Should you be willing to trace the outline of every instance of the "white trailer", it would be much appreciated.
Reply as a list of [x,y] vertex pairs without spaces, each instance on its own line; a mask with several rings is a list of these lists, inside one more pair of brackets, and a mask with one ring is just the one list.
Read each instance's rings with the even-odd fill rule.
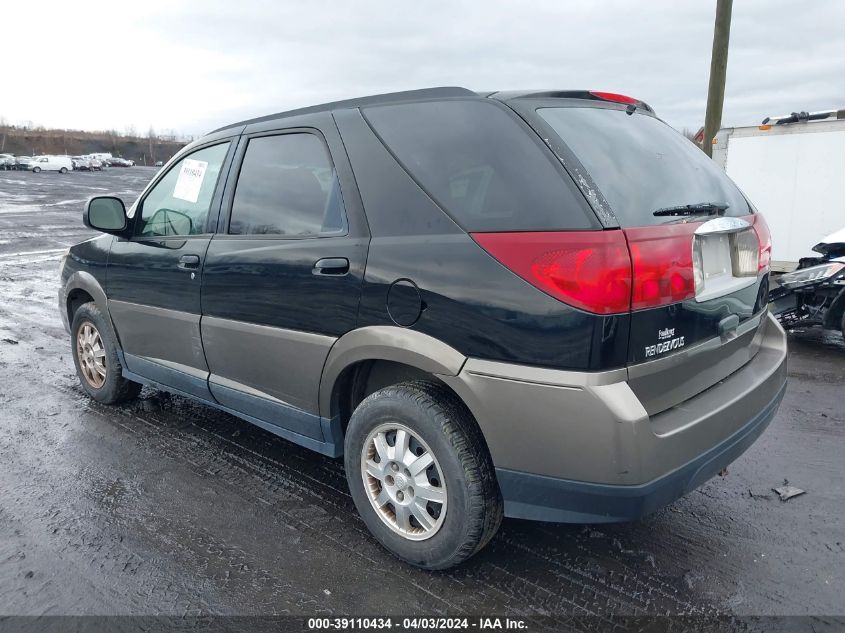
[[810,250],[827,235],[845,226],[845,111],[827,113],[802,114],[768,119],[760,126],[726,128],[719,131],[713,149],[713,158],[745,193],[766,219],[772,234],[772,271],[787,272],[795,269],[801,257],[818,256]]

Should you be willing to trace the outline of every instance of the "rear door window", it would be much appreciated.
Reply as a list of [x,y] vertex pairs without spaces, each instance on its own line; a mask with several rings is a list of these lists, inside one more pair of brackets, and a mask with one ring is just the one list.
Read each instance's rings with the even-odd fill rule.
[[405,169],[430,196],[466,231],[533,231],[595,228],[597,224],[570,178],[553,163],[554,159],[531,130],[522,126],[501,106],[489,102],[455,100],[369,107],[363,113],[373,129]]
[[347,226],[338,179],[326,148],[321,139],[312,133],[290,133],[278,135],[251,138],[247,147],[233,199],[229,233],[244,235],[268,235],[296,238],[344,234]]
[[654,216],[654,211],[690,204],[713,203],[728,205],[723,215],[734,216],[749,215],[751,211],[741,192],[719,167],[688,139],[657,118],[650,115],[637,113],[627,114],[625,110],[599,107],[550,107],[537,109],[537,114],[548,123],[583,165],[608,202],[622,227],[645,226],[678,221],[680,216]]

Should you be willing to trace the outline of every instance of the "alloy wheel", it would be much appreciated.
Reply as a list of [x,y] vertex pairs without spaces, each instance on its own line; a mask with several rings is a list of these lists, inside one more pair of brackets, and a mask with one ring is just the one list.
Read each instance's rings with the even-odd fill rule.
[[447,492],[442,470],[432,450],[418,435],[406,426],[398,423],[381,424],[368,435],[361,452],[361,471],[368,499],[379,517],[391,530],[410,540],[421,541],[434,536],[442,526],[447,508]]
[[88,384],[92,387],[98,389],[102,387],[106,378],[105,350],[102,339],[96,327],[90,321],[84,321],[78,331],[76,345],[77,357],[82,374]]

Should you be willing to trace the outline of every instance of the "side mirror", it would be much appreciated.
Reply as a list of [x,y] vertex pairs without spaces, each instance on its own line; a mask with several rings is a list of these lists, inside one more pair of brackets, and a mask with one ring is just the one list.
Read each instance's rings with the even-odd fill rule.
[[124,233],[127,227],[127,220],[125,206],[121,199],[113,196],[97,196],[91,198],[87,201],[83,215],[83,222],[85,226],[102,232],[119,235]]
[[192,234],[192,219],[187,215],[181,212],[165,208],[159,208],[144,226],[143,234],[157,236],[177,235],[182,236]]

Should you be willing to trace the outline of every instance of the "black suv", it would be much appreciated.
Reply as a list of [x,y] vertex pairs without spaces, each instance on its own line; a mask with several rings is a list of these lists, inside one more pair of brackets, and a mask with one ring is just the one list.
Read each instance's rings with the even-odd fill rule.
[[372,533],[390,552],[420,567],[445,569],[483,548],[505,516],[564,522],[610,522],[637,518],[691,491],[742,453],[771,421],[786,387],[786,335],[766,311],[770,241],[766,224],[739,190],[699,149],[656,117],[648,104],[619,94],[583,91],[478,94],[462,88],[441,88],[362,98],[263,117],[224,127],[187,146],[164,167],[127,212],[117,197],[95,197],[86,204],[84,223],[106,235],[75,245],[62,262],[60,308],[72,338],[74,360],[83,388],[98,402],[115,403],[138,395],[142,383],[200,400],[325,455],[344,458],[352,498]]

